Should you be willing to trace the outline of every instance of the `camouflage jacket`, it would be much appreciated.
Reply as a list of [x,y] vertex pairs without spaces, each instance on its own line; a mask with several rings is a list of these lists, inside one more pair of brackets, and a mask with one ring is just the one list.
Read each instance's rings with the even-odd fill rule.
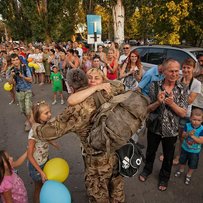
[[[88,146],[87,138],[88,134],[92,127],[92,125],[91,121],[93,116],[96,112],[97,111],[97,107],[94,99],[94,95],[91,95],[85,100],[79,104],[72,106],[67,107],[61,114],[55,117],[45,124],[37,125],[33,127],[34,135],[35,136],[39,139],[44,140],[53,140],[61,137],[66,134],[70,132],[73,132],[79,135],[82,144],[86,152],[90,150]],[[124,92],[124,88],[123,84],[118,81],[114,81],[110,83],[112,88],[111,94],[107,94],[105,91],[101,91],[104,98],[108,101],[114,96],[120,94]]]

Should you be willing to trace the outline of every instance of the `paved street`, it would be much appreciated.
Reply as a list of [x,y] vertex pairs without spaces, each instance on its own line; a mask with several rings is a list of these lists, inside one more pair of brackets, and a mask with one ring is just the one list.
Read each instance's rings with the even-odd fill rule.
[[[163,192],[158,191],[157,186],[158,171],[161,163],[158,159],[156,160],[153,173],[145,183],[141,183],[136,176],[125,180],[125,190],[127,203],[135,203],[133,202],[142,203],[159,203],[163,202],[168,203],[174,202],[195,203],[199,203],[203,202],[203,156],[200,160],[199,168],[192,179],[191,185],[187,186],[184,183],[184,178],[176,179],[174,178],[173,174],[177,167],[174,167],[167,191]],[[0,83],[0,131],[1,129],[0,138],[0,149],[5,149],[16,158],[26,150],[27,140],[27,133],[24,132],[24,117],[19,112],[19,107],[16,105],[9,105],[10,99],[9,93],[3,90],[3,83]],[[65,183],[71,194],[73,203],[86,203],[88,202],[85,189],[83,175],[84,169],[80,151],[80,145],[79,140],[75,134],[67,134],[58,141],[61,147],[58,151],[50,147],[50,158],[59,157],[66,159],[70,167],[70,173],[68,178]],[[52,99],[51,86],[47,85],[42,86],[34,85],[34,101],[46,100],[47,102],[51,103]],[[29,194],[29,202],[32,203],[32,196],[33,186],[32,181],[28,174],[29,173],[25,162],[18,170],[19,174],[23,179]],[[53,115],[60,113],[66,106],[59,103],[52,107]],[[141,143],[146,145],[146,136],[139,139]]]

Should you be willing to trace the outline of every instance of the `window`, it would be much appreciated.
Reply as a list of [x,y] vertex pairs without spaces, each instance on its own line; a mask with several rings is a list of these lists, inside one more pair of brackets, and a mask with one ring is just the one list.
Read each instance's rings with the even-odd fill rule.
[[148,54],[148,48],[138,48],[136,49],[140,55],[141,62],[147,62]]
[[155,64],[158,65],[162,63],[166,58],[165,49],[159,48],[150,48],[149,50],[148,57],[148,61],[147,63]]
[[167,52],[167,58],[171,58],[176,60],[180,62],[181,65],[185,59],[190,58],[191,58],[191,56],[183,51],[178,50],[168,49]]

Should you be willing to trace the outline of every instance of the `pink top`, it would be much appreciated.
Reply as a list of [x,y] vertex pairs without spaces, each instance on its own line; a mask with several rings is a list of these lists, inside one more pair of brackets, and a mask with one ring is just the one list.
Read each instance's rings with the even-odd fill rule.
[[14,172],[13,171],[12,175],[8,176],[4,176],[4,178],[0,186],[0,192],[3,203],[5,203],[5,201],[2,194],[3,193],[8,191],[11,190],[13,201],[15,203],[28,203],[28,201],[27,192],[23,182],[21,178]]

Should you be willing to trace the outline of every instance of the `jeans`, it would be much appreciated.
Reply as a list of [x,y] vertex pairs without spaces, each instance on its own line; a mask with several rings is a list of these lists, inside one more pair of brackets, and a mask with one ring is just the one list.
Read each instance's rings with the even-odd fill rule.
[[153,170],[153,166],[157,150],[160,143],[161,141],[162,143],[162,147],[163,151],[164,159],[162,163],[162,166],[160,170],[159,177],[159,181],[163,181],[167,183],[168,182],[170,177],[174,154],[175,148],[175,144],[177,140],[177,137],[166,137],[162,138],[161,135],[159,135],[152,133],[148,131],[147,136],[147,144],[146,159],[146,163],[144,168],[143,171],[145,174],[150,175],[151,174]]

